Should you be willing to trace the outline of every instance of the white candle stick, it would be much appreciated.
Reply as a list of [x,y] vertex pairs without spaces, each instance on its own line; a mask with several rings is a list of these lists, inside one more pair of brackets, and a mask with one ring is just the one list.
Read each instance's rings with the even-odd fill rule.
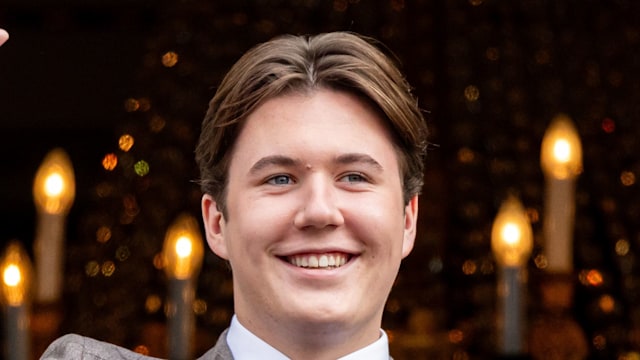
[[525,350],[524,342],[525,316],[525,299],[523,287],[526,276],[526,262],[530,255],[533,244],[533,237],[530,222],[522,205],[515,197],[511,197],[502,204],[493,224],[491,238],[492,249],[501,268],[500,275],[498,279],[498,296],[499,300],[498,321],[498,328],[499,348],[502,355],[513,356],[522,355]]
[[193,309],[196,279],[201,265],[204,251],[203,241],[200,235],[198,222],[191,215],[181,215],[172,225],[167,232],[163,248],[163,256],[165,260],[165,271],[169,279],[168,284],[169,291],[167,312],[168,322],[168,332],[169,358],[173,360],[184,360],[191,359],[193,354],[193,341],[195,330],[195,315]]
[[44,159],[36,174],[33,187],[34,202],[38,211],[38,217],[34,249],[36,265],[36,302],[41,303],[52,303],[60,300],[62,292],[64,240],[66,217],[75,197],[75,180],[73,168],[67,155],[62,149],[53,149]]
[[5,342],[7,360],[28,360],[30,357],[29,350],[30,341],[27,306],[24,304],[13,306],[7,306],[5,309]]
[[523,278],[525,272],[521,267],[511,266],[501,268],[499,283],[501,287],[499,293],[499,310],[500,326],[499,347],[504,355],[520,355],[524,353],[525,313],[524,309],[525,299],[522,283],[524,283]]
[[36,274],[37,284],[35,298],[38,303],[53,303],[57,301],[61,298],[63,281],[64,267],[63,261],[65,224],[66,220],[64,215],[41,213],[38,218],[38,224],[36,232],[36,238],[34,242],[34,253],[36,265]]
[[2,299],[2,303],[5,305],[4,310],[5,358],[9,360],[29,360],[30,354],[29,311],[28,313],[31,272],[29,259],[19,243],[12,241],[8,246],[0,262],[0,270],[1,280],[0,292]]
[[195,298],[195,291],[192,279],[170,279],[168,284],[169,292],[168,309],[167,313],[168,321],[168,330],[169,336],[168,340],[169,350],[169,359],[174,360],[189,360],[193,358],[193,341],[195,330],[195,317],[193,309],[193,305]]
[[582,151],[579,137],[571,120],[565,115],[561,114],[555,117],[546,132],[542,142],[541,155],[541,164],[546,180],[546,187],[545,208],[543,222],[543,229],[545,241],[544,254],[547,260],[547,271],[551,273],[573,273],[573,234],[575,211],[575,180],[582,170]]
[[575,181],[572,179],[563,179],[547,178],[546,185],[546,196],[544,216],[543,231],[545,241],[544,254],[547,260],[547,271],[553,273],[569,273],[573,272],[573,236],[575,205]]

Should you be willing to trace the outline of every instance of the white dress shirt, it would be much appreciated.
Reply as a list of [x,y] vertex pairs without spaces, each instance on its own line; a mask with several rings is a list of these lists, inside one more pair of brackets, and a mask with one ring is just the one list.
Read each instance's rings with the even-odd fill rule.
[[[235,360],[253,360],[257,359],[264,360],[288,360],[289,358],[256,336],[243,326],[234,314],[227,336],[227,343],[232,353]],[[389,360],[388,338],[384,331],[380,330],[381,337],[373,343],[352,353],[338,359],[339,360]]]

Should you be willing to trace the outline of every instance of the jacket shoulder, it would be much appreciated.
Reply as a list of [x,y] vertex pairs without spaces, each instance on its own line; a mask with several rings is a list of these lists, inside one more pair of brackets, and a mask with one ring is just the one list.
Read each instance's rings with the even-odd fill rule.
[[228,329],[226,329],[219,337],[214,347],[212,348],[196,360],[233,360],[232,354],[226,340],[227,336]]
[[68,334],[57,339],[50,345],[40,358],[40,360],[69,360],[73,359],[94,360],[152,360],[153,358],[142,355],[121,347],[111,344],[75,334]]

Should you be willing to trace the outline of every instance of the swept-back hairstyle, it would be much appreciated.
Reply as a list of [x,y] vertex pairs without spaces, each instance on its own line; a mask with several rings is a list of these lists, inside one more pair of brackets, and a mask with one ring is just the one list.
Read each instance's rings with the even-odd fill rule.
[[427,128],[422,113],[408,84],[391,56],[384,52],[382,46],[373,39],[347,32],[334,32],[311,36],[281,36],[252,48],[239,59],[224,78],[210,104],[202,125],[202,129],[195,156],[200,169],[200,183],[203,191],[216,199],[219,210],[225,213],[227,180],[232,149],[247,117],[259,106],[269,99],[294,92],[308,92],[320,88],[325,88],[348,92],[358,96],[372,105],[380,114],[393,136],[402,174],[403,196],[406,204],[412,196],[420,193],[423,183],[424,160],[427,144]]

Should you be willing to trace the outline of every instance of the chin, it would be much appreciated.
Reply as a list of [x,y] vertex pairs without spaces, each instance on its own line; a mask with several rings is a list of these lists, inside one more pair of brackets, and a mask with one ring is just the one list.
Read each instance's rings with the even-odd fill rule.
[[306,303],[299,306],[300,313],[294,314],[295,320],[305,324],[314,324],[319,327],[329,327],[348,328],[351,323],[358,322],[358,313],[363,314],[364,307],[353,304],[346,304],[342,302],[336,302],[334,297],[334,301],[329,304],[324,304],[318,303],[312,304]]
[[313,313],[306,313],[295,317],[292,321],[298,323],[306,329],[314,329],[321,332],[332,331],[332,329],[341,330],[347,329],[351,327],[354,320],[353,314],[345,314],[341,315],[335,314],[327,315],[329,314]]

